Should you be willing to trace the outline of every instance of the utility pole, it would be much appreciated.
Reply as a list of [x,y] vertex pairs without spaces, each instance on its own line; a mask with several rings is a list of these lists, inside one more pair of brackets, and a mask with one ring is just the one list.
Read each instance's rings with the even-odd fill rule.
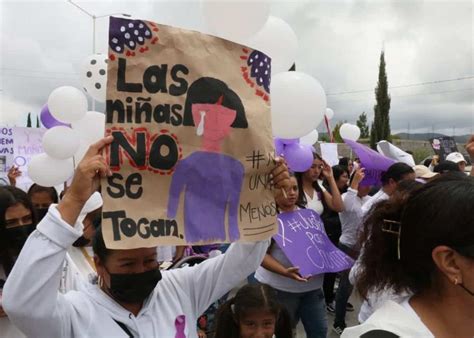
[[[92,13],[91,13],[71,0],[68,0],[68,2],[77,8],[91,18],[92,18],[93,27],[92,32],[92,53],[95,54],[96,52],[96,19],[101,18],[107,17],[115,15],[121,15],[127,17],[131,17],[131,15],[130,14],[118,13],[114,13],[103,15],[97,16]],[[91,97],[92,101],[92,108],[95,112],[95,101],[93,97]]]

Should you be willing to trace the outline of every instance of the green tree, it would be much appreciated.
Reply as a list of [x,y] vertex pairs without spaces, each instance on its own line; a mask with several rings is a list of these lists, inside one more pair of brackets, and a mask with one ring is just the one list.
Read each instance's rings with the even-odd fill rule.
[[330,140],[328,134],[323,134],[319,137],[319,141],[324,142],[330,142]]
[[31,116],[31,112],[28,113],[27,122],[27,126],[25,127],[31,128],[32,126]]
[[356,123],[356,124],[359,128],[361,133],[361,138],[369,138],[369,128],[367,122],[367,116],[365,112],[363,112],[359,117]]
[[332,133],[334,141],[334,142],[338,143],[342,143],[344,142],[340,135],[339,131],[342,124],[346,123],[348,121],[342,121],[344,122],[339,121],[335,126],[333,129]]
[[371,140],[371,147],[376,150],[376,143],[381,140],[391,141],[390,121],[389,116],[391,98],[388,92],[388,85],[387,76],[385,68],[386,67],[384,55],[384,51],[382,51],[380,58],[378,81],[376,89],[375,88],[376,103],[374,107],[374,120],[372,126],[370,138]]

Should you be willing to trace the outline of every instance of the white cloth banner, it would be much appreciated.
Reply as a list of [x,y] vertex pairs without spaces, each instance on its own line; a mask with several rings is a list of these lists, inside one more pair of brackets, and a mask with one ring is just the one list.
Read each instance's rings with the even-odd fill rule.
[[401,162],[405,163],[411,167],[415,167],[415,162],[413,156],[409,154],[387,141],[383,140],[379,142],[378,141],[377,148],[378,152],[383,155],[392,159],[396,160],[397,162]]

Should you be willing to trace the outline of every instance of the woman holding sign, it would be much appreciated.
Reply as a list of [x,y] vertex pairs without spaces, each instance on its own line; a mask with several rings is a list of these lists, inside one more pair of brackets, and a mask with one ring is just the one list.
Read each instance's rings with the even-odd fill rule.
[[[259,282],[270,285],[277,290],[279,300],[288,310],[292,319],[292,324],[294,331],[300,318],[301,318],[304,328],[308,338],[319,338],[326,337],[327,329],[326,312],[325,301],[322,289],[323,281],[323,275],[307,276],[301,276],[298,267],[293,266],[283,251],[273,240],[270,248],[263,261],[262,265],[257,269],[255,277]],[[281,191],[275,191],[275,200],[278,208],[281,213],[292,212],[300,208],[297,204],[299,189],[297,179],[293,176],[290,179],[291,185],[290,189],[286,191],[286,195]]]
[[[89,285],[85,290],[71,291],[63,295],[58,293],[58,286],[61,276],[61,268],[68,248],[80,237],[82,232],[77,220],[84,205],[100,183],[100,179],[112,174],[101,153],[104,147],[112,142],[113,137],[107,137],[92,145],[78,167],[72,183],[65,196],[57,206],[53,206],[26,243],[6,283],[3,296],[4,307],[12,322],[28,336],[41,337],[173,337],[180,338],[197,336],[195,323],[198,316],[213,302],[227,292],[257,268],[258,263],[262,260],[268,245],[268,241],[232,244],[225,254],[193,267],[167,271],[160,274],[156,257],[156,248],[142,248],[126,250],[112,250],[106,248],[99,230],[94,243],[94,259],[99,279],[98,285]],[[288,174],[286,166],[279,163],[271,174],[277,188],[288,184]]]

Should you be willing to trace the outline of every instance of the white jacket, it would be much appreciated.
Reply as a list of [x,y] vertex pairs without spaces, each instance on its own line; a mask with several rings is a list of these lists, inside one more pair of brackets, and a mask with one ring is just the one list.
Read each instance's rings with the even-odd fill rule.
[[429,331],[416,314],[413,309],[409,309],[399,304],[389,300],[362,324],[354,327],[346,328],[341,335],[342,338],[354,338],[359,337],[363,334],[373,330],[384,330],[395,334],[401,337],[412,338],[434,338],[433,334]]
[[128,335],[114,320],[125,324],[134,337],[148,337],[175,338],[179,325],[177,321],[184,315],[185,325],[184,332],[186,337],[197,337],[196,328],[196,318],[207,309],[209,305],[234,287],[242,280],[255,271],[262,261],[270,241],[251,243],[238,243],[231,245],[226,254],[206,261],[196,266],[163,272],[163,278],[150,296],[145,302],[139,314],[135,316],[122,307],[95,285],[88,285],[86,289],[60,294],[58,288],[63,264],[67,250],[81,234],[79,223],[73,228],[62,220],[58,210],[53,206],[34,232],[29,237],[8,279],[3,291],[3,306],[12,322],[28,336],[40,338],[65,337],[128,337]]

